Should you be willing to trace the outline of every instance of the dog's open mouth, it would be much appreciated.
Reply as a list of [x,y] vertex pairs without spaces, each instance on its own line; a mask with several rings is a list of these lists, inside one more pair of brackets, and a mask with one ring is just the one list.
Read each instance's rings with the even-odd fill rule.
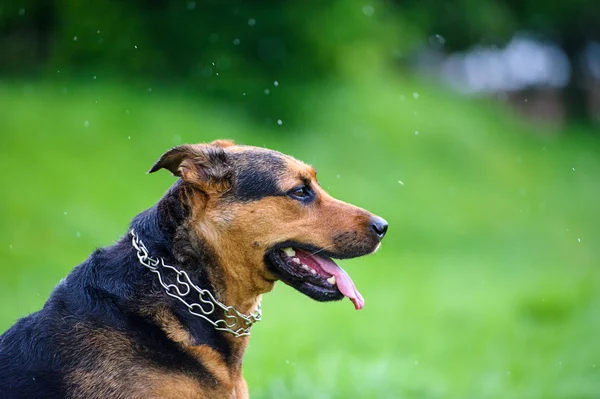
[[349,275],[330,258],[319,253],[319,251],[311,252],[295,247],[286,247],[271,251],[268,256],[271,264],[275,266],[277,273],[284,282],[314,299],[322,301],[338,300],[347,297],[354,303],[355,308],[360,311],[364,306],[364,299],[355,286]]

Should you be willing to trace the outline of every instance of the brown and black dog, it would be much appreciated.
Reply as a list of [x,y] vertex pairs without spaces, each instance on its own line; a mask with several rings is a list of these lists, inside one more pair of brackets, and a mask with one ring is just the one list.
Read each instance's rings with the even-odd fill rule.
[[376,251],[387,229],[387,222],[364,210],[332,198],[319,185],[313,168],[289,156],[263,148],[235,145],[230,141],[219,140],[209,144],[185,145],[171,149],[160,158],[149,172],[165,168],[180,178],[157,204],[134,218],[129,233],[112,246],[98,250],[60,282],[42,310],[20,320],[0,337],[0,397],[5,398],[248,398],[248,391],[242,372],[242,361],[251,325],[260,319],[260,299],[278,279],[320,302],[349,297],[358,310],[365,304],[348,275],[331,260],[365,255]]

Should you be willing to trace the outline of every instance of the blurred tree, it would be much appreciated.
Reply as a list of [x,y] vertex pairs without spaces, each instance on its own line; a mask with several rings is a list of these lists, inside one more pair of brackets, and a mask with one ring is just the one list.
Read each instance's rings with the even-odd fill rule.
[[278,119],[298,118],[296,111],[304,87],[361,70],[360,63],[366,59],[356,55],[367,48],[386,62],[405,54],[417,44],[425,45],[433,34],[443,35],[447,51],[462,50],[474,44],[503,44],[517,31],[524,30],[555,40],[573,60],[587,40],[600,40],[600,7],[597,0],[576,0],[567,2],[476,0],[376,0],[372,2],[341,1],[331,2],[312,0],[293,2],[266,0],[259,2],[196,0],[99,0],[92,2],[65,0],[4,0],[0,5],[0,74],[6,76],[41,75],[51,79],[123,79],[130,83],[175,85],[181,89],[237,105],[264,121],[274,123]]
[[373,6],[365,12],[362,5],[349,2],[333,2],[307,1],[299,3],[268,0],[252,3],[237,1],[173,1],[169,0],[135,1],[100,0],[91,3],[68,0],[26,0],[0,6],[0,44],[4,50],[0,56],[0,74],[13,76],[36,72],[52,79],[125,79],[129,82],[176,85],[184,90],[237,104],[252,114],[271,123],[295,117],[296,101],[305,86],[339,75],[344,66],[340,56],[355,43],[377,39],[374,47],[389,53],[402,36],[396,31],[393,35],[385,28],[395,24],[381,22],[390,19],[392,13],[380,12],[374,16]]
[[[591,41],[600,41],[600,2],[593,0],[556,1],[552,2],[537,0],[454,0],[441,2],[434,0],[394,0],[400,7],[406,17],[417,22],[418,26],[430,35],[439,34],[445,38],[445,46],[448,51],[458,51],[465,50],[476,44],[489,45],[503,45],[519,30],[556,42],[567,54],[575,71],[578,72],[578,60],[585,45]],[[585,98],[579,79],[576,75],[565,90],[570,117],[584,117],[586,108],[583,103]],[[422,41],[426,40],[428,36],[423,36]]]

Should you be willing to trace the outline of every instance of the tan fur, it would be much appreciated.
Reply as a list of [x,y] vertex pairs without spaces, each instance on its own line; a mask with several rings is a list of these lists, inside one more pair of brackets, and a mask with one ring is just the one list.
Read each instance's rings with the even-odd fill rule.
[[185,345],[192,345],[193,343],[190,333],[186,330],[171,312],[167,308],[161,307],[156,310],[148,312],[151,314],[154,313],[154,317],[157,323],[170,339],[175,342]]
[[135,343],[125,335],[115,330],[97,330],[84,325],[78,326],[78,333],[81,337],[81,366],[68,376],[67,383],[73,387],[69,397],[75,399],[98,399],[103,398],[126,399],[169,398],[178,399],[247,398],[247,387],[241,372],[241,367],[230,368],[216,351],[205,345],[193,345],[190,335],[171,313],[165,309],[161,309],[156,312],[158,323],[171,339],[179,344],[209,370],[216,380],[210,387],[202,386],[192,377],[163,370],[147,364],[141,356],[135,354]]
[[233,140],[223,139],[217,139],[219,140],[215,140],[209,144],[211,145],[224,148],[230,147],[235,145],[235,144]]
[[148,366],[143,358],[135,353],[135,343],[124,334],[112,329],[98,329],[82,325],[78,325],[78,334],[81,340],[79,357],[81,364],[67,377],[67,383],[73,387],[69,398],[94,399],[107,398],[122,399],[169,398],[204,398],[202,387],[193,378]]
[[[202,364],[206,366],[215,377],[221,387],[226,391],[231,391],[233,388],[233,380],[228,367],[225,363],[221,355],[207,345],[201,345],[197,346],[187,346],[186,349],[196,357]],[[235,376],[236,379],[239,376]]]
[[[212,391],[212,397],[221,397],[244,398],[247,393],[242,388],[247,386],[243,378],[241,367],[241,361],[242,353],[236,365],[230,367],[225,362],[221,355],[207,345],[195,345],[189,333],[185,328],[174,316],[171,312],[164,308],[162,308],[155,312],[155,319],[159,325],[171,340],[178,343],[201,364],[208,369],[211,374],[215,377],[217,388]],[[235,338],[233,344],[240,344],[242,340],[244,348],[247,344],[247,338]]]

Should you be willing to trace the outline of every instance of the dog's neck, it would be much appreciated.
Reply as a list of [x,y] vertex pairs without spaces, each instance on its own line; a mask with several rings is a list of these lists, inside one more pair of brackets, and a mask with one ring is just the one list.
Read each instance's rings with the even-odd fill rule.
[[[186,225],[189,212],[183,199],[187,188],[183,182],[177,182],[155,206],[139,214],[132,222],[131,227],[143,241],[151,256],[163,258],[166,262],[186,272],[198,287],[210,291],[218,300],[244,314],[250,314],[255,312],[260,302],[260,292],[245,280],[239,276],[229,276],[216,263],[216,256],[209,247],[200,242],[190,240]],[[174,328],[185,330],[189,335],[186,344],[191,345],[207,344],[218,349],[224,356],[240,366],[243,355],[248,341],[248,337],[237,337],[228,332],[216,330],[212,324],[190,313],[185,305],[167,296],[165,292],[155,292],[153,296],[154,304],[145,311],[154,313],[151,317],[163,321],[169,319],[164,316],[165,312],[171,312],[174,317],[169,325],[160,326],[171,336]],[[145,279],[158,279],[153,273],[145,273]],[[173,320],[177,320],[178,324],[176,328]],[[155,300],[162,295],[162,300]],[[233,288],[228,291],[226,287]]]

